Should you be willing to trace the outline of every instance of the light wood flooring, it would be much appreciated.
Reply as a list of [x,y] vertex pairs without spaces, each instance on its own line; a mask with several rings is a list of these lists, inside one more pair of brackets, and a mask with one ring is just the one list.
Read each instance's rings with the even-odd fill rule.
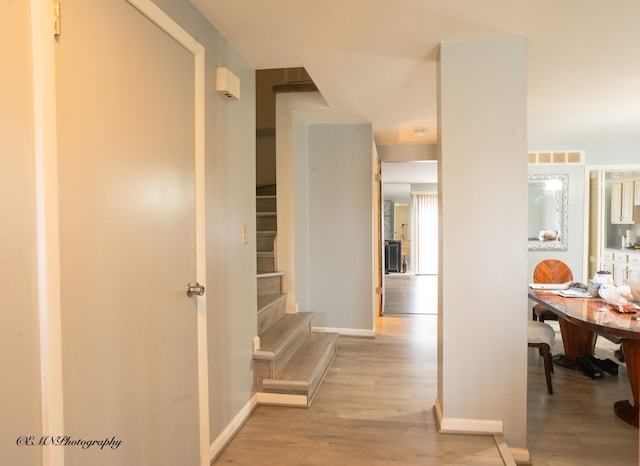
[[[542,360],[535,349],[528,349],[528,446],[534,466],[563,466],[567,465],[586,466],[637,466],[639,462],[639,430],[623,422],[613,412],[614,401],[633,398],[625,365],[620,363],[618,376],[605,375],[602,379],[592,380],[580,372],[556,366],[552,379],[554,395],[547,395]],[[595,355],[602,359],[608,358],[619,363],[612,353],[619,347],[599,336],[596,345]],[[556,330],[556,342],[552,353],[559,354],[563,352],[562,340],[557,322],[549,322]]]
[[[493,437],[438,434],[432,412],[433,403],[437,395],[437,315],[391,314],[376,319],[377,335],[375,339],[347,337],[339,337],[337,356],[311,407],[307,409],[259,406],[213,464],[301,466],[326,465],[389,465],[504,465]],[[621,364],[619,376],[592,380],[579,373],[556,367],[553,379],[554,395],[547,394],[541,359],[535,349],[529,349],[528,414],[528,446],[534,466],[627,466],[638,465],[638,430],[617,419],[613,413],[612,402],[631,396],[625,367]],[[596,356],[613,358],[614,345],[599,338]],[[558,334],[556,353],[563,348]]]
[[384,314],[391,314],[405,313],[415,314],[437,314],[437,303],[438,281],[437,275],[423,275],[395,274],[391,273],[384,276],[385,296],[385,301]]

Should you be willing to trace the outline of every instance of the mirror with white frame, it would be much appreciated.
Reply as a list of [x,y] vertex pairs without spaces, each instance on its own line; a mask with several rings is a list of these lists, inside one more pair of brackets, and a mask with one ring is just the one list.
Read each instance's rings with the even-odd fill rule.
[[528,178],[528,250],[567,250],[568,200],[568,174],[530,174]]

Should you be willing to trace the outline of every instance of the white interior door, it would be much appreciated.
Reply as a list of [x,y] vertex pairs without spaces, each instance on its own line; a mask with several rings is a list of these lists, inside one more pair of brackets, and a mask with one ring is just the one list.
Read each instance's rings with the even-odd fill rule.
[[61,272],[61,306],[64,419],[65,433],[88,440],[114,439],[123,442],[116,448],[65,448],[65,465],[202,465],[202,442],[198,405],[202,397],[198,383],[198,298],[185,295],[186,284],[197,280],[195,195],[197,107],[194,55],[171,36],[125,1],[94,2],[64,0],[62,32],[56,45],[56,64]]

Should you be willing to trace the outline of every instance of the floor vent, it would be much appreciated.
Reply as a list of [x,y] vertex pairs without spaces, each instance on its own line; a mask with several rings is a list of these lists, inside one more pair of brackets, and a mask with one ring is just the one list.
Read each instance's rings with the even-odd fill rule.
[[584,164],[584,151],[549,151],[545,152],[528,152],[528,164]]

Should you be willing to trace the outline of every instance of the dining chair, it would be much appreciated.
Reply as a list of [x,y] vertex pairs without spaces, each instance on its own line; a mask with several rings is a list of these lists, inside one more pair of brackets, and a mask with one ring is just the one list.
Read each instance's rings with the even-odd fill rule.
[[[571,270],[567,264],[557,259],[546,259],[537,264],[533,273],[533,283],[554,284],[568,283],[573,281],[573,275]],[[533,308],[532,315],[533,320],[543,322],[546,320],[558,320],[557,316],[540,304],[536,304]]]
[[544,370],[549,395],[554,393],[553,392],[551,377],[551,373],[554,372],[551,351],[555,341],[555,331],[550,325],[539,321],[528,321],[528,347],[533,347],[538,348],[539,353],[543,358]]

